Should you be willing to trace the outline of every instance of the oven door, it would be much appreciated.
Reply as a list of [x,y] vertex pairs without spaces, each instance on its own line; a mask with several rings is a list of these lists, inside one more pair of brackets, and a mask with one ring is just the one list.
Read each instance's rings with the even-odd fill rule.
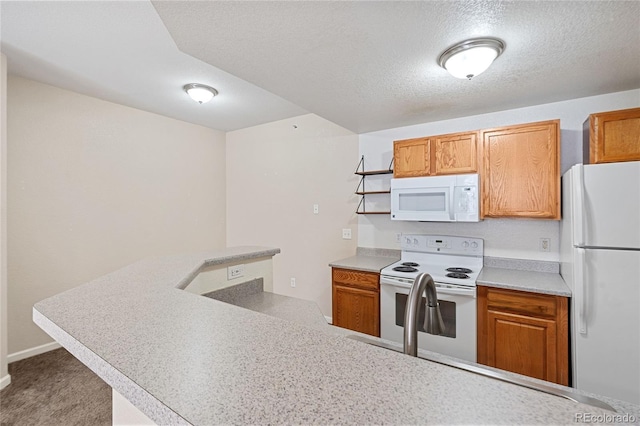
[[[444,335],[433,335],[423,332],[425,298],[423,297],[418,324],[418,348],[427,350],[470,361],[476,362],[476,287],[462,287],[436,283],[438,299],[445,327]],[[381,338],[402,343],[404,335],[404,321],[407,298],[411,287],[409,283],[401,282],[396,279],[382,276],[380,281],[381,331]]]

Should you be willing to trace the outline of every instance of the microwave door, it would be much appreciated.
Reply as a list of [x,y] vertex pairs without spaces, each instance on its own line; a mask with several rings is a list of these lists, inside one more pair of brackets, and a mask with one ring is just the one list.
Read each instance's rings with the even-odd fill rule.
[[449,222],[453,221],[452,214],[452,210],[451,187],[435,187],[431,188],[416,188],[396,189],[392,190],[392,220],[418,221],[436,221]]

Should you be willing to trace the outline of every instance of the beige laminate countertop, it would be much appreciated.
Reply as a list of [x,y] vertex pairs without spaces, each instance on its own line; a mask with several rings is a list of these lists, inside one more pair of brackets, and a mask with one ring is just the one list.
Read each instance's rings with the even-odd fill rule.
[[[158,424],[475,424],[575,424],[575,413],[589,413],[595,416],[610,416],[614,413],[443,365],[372,346],[321,330],[320,323],[311,327],[249,310],[181,290],[194,278],[203,267],[275,255],[280,249],[260,247],[236,247],[206,253],[145,259],[80,286],[37,303],[34,307],[34,321],[135,406]],[[287,302],[266,299],[251,302],[264,308]]]
[[329,266],[339,268],[378,273],[387,266],[399,260],[400,257],[375,256],[363,255],[358,254],[356,255],[329,263]]
[[[554,272],[544,272],[488,266],[484,266],[476,281],[478,285],[524,291],[545,294],[571,297],[571,291],[559,274]],[[357,254],[350,257],[331,262],[329,266],[339,268],[378,273],[387,266],[399,260],[399,256],[377,256],[365,254]],[[511,260],[511,264],[518,266],[522,262],[517,260]],[[508,265],[510,259],[504,259]]]
[[560,296],[571,297],[571,291],[560,275],[559,273],[528,271],[484,266],[476,281],[478,285],[515,290],[544,294]]

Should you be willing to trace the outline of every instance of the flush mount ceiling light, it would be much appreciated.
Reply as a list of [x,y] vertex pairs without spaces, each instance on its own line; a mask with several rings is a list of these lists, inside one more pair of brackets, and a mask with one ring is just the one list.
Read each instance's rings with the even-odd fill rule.
[[470,79],[484,72],[492,63],[505,49],[505,42],[496,38],[476,38],[463,41],[452,46],[442,53],[438,59],[438,64],[445,69],[456,78],[465,79]]
[[195,101],[201,104],[208,102],[215,96],[218,95],[218,91],[211,87],[206,85],[195,83],[190,83],[183,86],[184,91]]

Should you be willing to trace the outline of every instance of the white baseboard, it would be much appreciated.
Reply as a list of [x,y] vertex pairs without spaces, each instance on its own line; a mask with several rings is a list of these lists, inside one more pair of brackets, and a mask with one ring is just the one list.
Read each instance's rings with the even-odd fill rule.
[[8,386],[11,382],[11,376],[8,374],[1,378],[0,379],[0,390],[1,390]]
[[332,317],[326,316],[324,316],[328,324],[332,324]]
[[7,355],[7,362],[10,363],[28,358],[34,356],[42,354],[62,347],[58,342],[52,342],[42,345],[38,346],[24,350]]

